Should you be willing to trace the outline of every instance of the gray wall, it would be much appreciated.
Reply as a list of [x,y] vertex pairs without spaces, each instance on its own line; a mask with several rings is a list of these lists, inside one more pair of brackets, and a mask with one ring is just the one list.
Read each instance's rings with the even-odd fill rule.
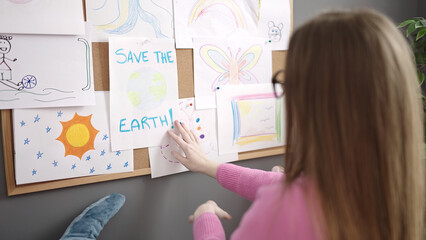
[[[187,223],[187,216],[193,212],[198,205],[209,199],[215,200],[234,217],[232,221],[223,221],[227,236],[237,227],[242,215],[250,205],[248,201],[220,187],[214,180],[196,173],[184,173],[153,180],[146,176],[55,190],[12,197],[7,197],[3,161],[2,147],[0,153],[0,239],[58,239],[71,221],[77,215],[89,204],[110,193],[119,192],[127,196],[127,201],[121,210],[106,226],[98,239],[192,239],[192,225]],[[371,7],[383,12],[389,16],[396,22],[418,15],[426,15],[425,0],[294,0],[294,21],[295,27],[299,26],[314,15],[324,10],[338,8],[366,6]],[[238,165],[265,170],[282,163],[282,156],[265,158],[240,162]]]

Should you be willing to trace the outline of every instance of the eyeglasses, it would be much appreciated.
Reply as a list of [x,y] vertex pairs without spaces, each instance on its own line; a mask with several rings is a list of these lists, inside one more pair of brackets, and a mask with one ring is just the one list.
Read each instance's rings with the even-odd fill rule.
[[285,83],[284,82],[284,75],[285,71],[283,70],[281,70],[276,73],[275,74],[272,79],[273,88],[275,97],[278,98],[282,97],[284,94],[284,87]]

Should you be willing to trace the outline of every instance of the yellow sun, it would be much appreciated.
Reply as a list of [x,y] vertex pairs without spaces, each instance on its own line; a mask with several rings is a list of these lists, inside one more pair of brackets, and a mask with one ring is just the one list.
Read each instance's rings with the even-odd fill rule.
[[87,151],[95,149],[94,146],[94,142],[95,138],[99,131],[93,127],[91,123],[91,119],[92,115],[86,116],[81,116],[75,113],[74,118],[66,122],[61,122],[63,127],[62,131],[60,135],[56,140],[60,141],[64,144],[65,150],[65,156],[72,155],[76,156],[81,159],[82,157]]

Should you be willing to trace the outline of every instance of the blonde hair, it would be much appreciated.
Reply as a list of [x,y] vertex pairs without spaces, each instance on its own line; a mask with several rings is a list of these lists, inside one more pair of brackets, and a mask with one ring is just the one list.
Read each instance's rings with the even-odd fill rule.
[[425,189],[423,134],[423,116],[418,83],[412,56],[408,45],[402,35],[388,18],[370,10],[358,10],[354,11],[336,11],[323,14],[310,21],[295,31],[291,39],[286,63],[285,82],[285,95],[287,114],[287,151],[285,165],[287,186],[303,173],[313,179],[317,187],[323,222],[322,226],[326,239],[422,239],[424,225]]

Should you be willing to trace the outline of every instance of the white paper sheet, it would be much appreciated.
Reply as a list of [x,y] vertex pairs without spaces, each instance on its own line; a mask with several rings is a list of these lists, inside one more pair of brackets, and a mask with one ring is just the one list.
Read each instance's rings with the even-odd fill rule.
[[15,154],[15,174],[17,184],[23,184],[84,176],[133,171],[133,151],[122,151],[112,152],[110,148],[109,115],[109,92],[96,92],[97,106],[32,109],[21,109],[13,111],[14,140]]
[[215,92],[220,91],[221,86],[240,84],[247,84],[270,83],[272,74],[272,59],[270,45],[265,42],[265,39],[254,38],[236,39],[216,39],[196,38],[194,41],[194,86],[197,109],[215,108]]
[[220,154],[224,154],[248,151],[279,146],[283,146],[285,133],[284,122],[284,103],[282,98],[276,99],[273,91],[272,84],[259,84],[257,85],[230,85],[226,86],[217,92],[217,106],[218,128],[219,150]]
[[192,48],[193,45],[192,40],[193,37],[213,37],[224,38],[232,36],[245,35],[257,36],[257,26],[259,10],[259,4],[258,0],[174,0],[175,33],[176,39],[176,48]]
[[84,20],[82,2],[81,0],[4,0],[0,2],[0,32],[20,34],[55,34],[78,35],[85,35]]
[[92,40],[95,42],[107,42],[109,36],[125,36],[153,38],[173,38],[173,13],[171,0],[88,0],[86,3],[86,11],[88,22],[91,23]]
[[111,96],[111,123],[112,145],[112,150],[123,150],[137,148],[156,146],[160,146],[163,137],[166,131],[172,127],[173,117],[173,109],[177,102],[178,92],[176,54],[173,40],[169,39],[120,38],[110,38],[109,45],[110,86]]
[[269,42],[272,46],[272,50],[287,50],[291,31],[291,19],[290,0],[259,0],[261,4],[260,5],[260,13],[258,27],[259,37],[267,38]]
[[93,81],[91,41],[84,36],[59,36],[37,35],[8,35],[0,34],[0,109],[23,108],[94,105],[95,103]]
[[[178,99],[177,115],[176,113],[177,119],[187,125],[195,134],[197,136],[201,146],[208,159],[222,163],[238,160],[238,154],[236,153],[223,155],[219,156],[217,141],[217,130],[216,113],[215,109],[201,110],[195,110],[194,103],[194,98]],[[179,161],[172,156],[171,152],[174,151],[183,153],[177,143],[167,136],[163,140],[161,147],[150,147],[149,150],[151,173],[152,178],[188,171]]]

